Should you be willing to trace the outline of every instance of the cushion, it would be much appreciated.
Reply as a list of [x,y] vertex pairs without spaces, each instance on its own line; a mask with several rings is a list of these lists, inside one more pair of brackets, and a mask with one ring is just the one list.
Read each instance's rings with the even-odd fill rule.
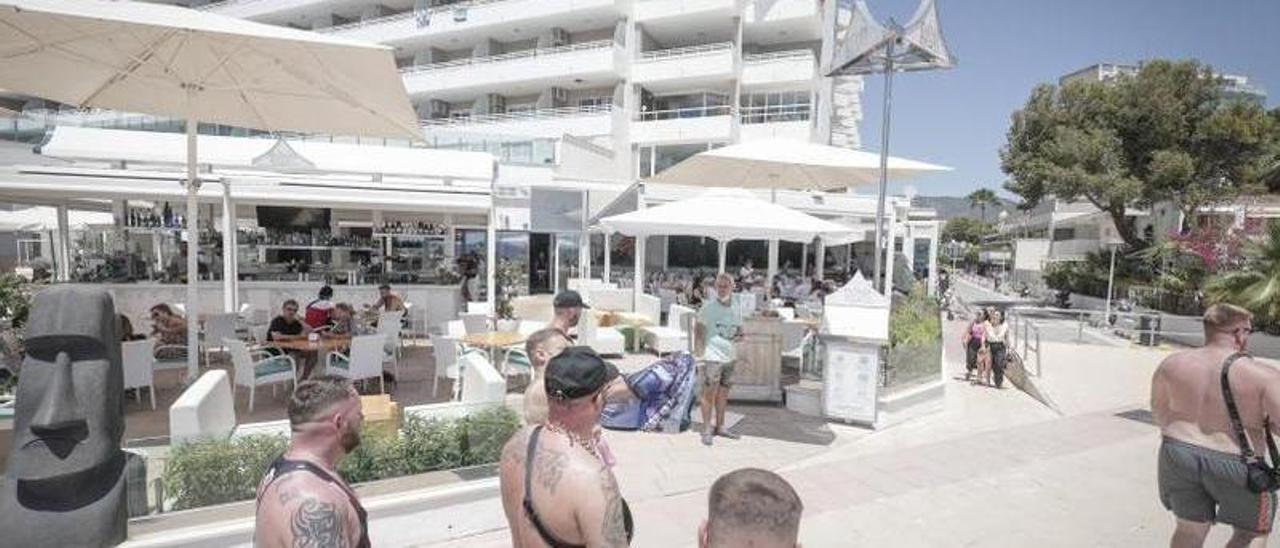
[[283,356],[278,356],[269,359],[255,366],[255,378],[259,378],[292,371],[292,366],[287,358]]

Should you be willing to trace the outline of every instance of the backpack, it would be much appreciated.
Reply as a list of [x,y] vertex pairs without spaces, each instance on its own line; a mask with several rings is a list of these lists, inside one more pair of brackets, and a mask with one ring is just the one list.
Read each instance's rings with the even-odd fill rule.
[[601,416],[601,426],[616,430],[636,430],[674,433],[684,431],[690,425],[690,413],[695,397],[695,373],[693,356],[684,352],[675,352],[628,376],[625,381],[637,398],[628,401],[606,404]]

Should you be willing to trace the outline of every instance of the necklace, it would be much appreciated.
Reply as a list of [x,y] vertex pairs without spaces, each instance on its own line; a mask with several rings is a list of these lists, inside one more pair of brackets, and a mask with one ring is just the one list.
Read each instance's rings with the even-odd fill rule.
[[590,438],[586,438],[555,423],[548,421],[543,424],[545,430],[563,435],[569,440],[571,446],[577,446],[582,448],[598,460],[601,458],[597,449],[599,432],[594,433]]

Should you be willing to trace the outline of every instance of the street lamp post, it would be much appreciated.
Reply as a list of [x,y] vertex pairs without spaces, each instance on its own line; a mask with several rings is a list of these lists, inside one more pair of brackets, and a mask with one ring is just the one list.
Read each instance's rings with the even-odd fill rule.
[[832,40],[831,56],[823,60],[825,76],[884,74],[885,86],[883,102],[880,168],[874,236],[875,242],[873,282],[878,290],[887,293],[890,284],[885,283],[882,271],[885,253],[893,250],[886,240],[885,213],[893,73],[900,72],[952,68],[956,60],[947,47],[941,33],[935,0],[922,0],[911,20],[904,27],[891,20],[887,28],[873,19],[864,0],[856,0],[849,23],[844,27],[843,37],[831,36],[826,38]]

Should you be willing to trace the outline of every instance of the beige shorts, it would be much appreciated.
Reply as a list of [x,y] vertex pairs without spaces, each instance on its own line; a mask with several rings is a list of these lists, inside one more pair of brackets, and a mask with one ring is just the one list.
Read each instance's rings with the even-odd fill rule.
[[718,386],[727,388],[732,385],[732,378],[736,361],[725,362],[703,361],[702,366],[699,370],[699,378],[701,386],[708,388],[719,385]]

